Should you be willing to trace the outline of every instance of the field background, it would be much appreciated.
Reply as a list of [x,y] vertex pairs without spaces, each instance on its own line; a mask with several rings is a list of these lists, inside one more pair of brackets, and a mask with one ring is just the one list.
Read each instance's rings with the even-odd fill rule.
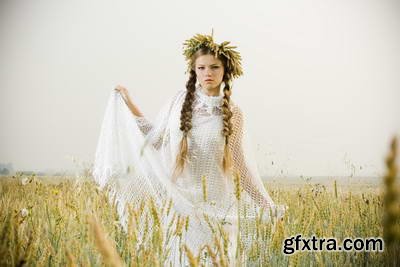
[[[157,227],[147,234],[147,239],[141,240],[135,228],[144,216],[140,216],[142,207],[132,207],[136,221],[128,235],[124,234],[118,224],[118,217],[103,191],[99,191],[90,178],[82,177],[77,178],[67,177],[63,178],[28,176],[21,176],[0,177],[0,232],[1,236],[0,265],[17,266],[56,266],[60,265],[79,266],[100,266],[105,264],[113,266],[165,265],[169,246],[160,242],[161,237]],[[383,204],[382,200],[383,185],[378,178],[362,183],[356,179],[349,178],[348,181],[338,179],[335,190],[335,179],[331,178],[322,183],[311,178],[293,182],[278,181],[269,179],[265,184],[268,191],[276,203],[289,205],[289,209],[283,223],[279,224],[276,232],[272,233],[269,225],[262,222],[258,225],[259,232],[250,253],[246,254],[245,262],[249,263],[280,266],[380,266],[385,263],[386,253],[372,252],[299,252],[289,256],[282,254],[282,242],[285,237],[300,234],[304,237],[314,234],[320,237],[336,237],[339,241],[346,237],[383,237]],[[212,245],[209,257],[214,251],[216,265],[223,266],[228,262],[223,252],[224,240],[220,234],[220,250],[218,254],[218,242]],[[183,221],[175,220],[169,230],[161,226],[166,231],[170,231],[172,235],[184,237],[184,229],[178,230]],[[192,267],[205,262],[183,248],[181,256],[191,258]],[[153,221],[167,210],[166,204],[150,216]],[[152,207],[151,203],[145,203],[144,207],[148,206]]]

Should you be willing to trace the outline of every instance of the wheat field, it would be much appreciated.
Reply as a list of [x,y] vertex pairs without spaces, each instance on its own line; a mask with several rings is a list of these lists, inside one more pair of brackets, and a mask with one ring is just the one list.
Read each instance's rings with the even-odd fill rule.
[[[130,266],[143,265],[147,266],[164,265],[165,251],[156,240],[160,237],[156,230],[149,234],[146,242],[139,242],[137,235],[132,229],[127,236],[119,226],[117,213],[103,191],[99,191],[92,181],[88,179],[75,180],[71,179],[51,184],[42,182],[40,177],[15,177],[1,178],[0,216],[1,224],[1,233],[0,262],[2,266],[57,266],[61,265],[80,266],[100,266],[104,264],[118,266],[125,265]],[[289,256],[282,253],[282,238],[301,233],[304,237],[313,234],[320,236],[341,238],[346,237],[362,237],[383,236],[382,221],[383,212],[381,191],[379,188],[367,190],[347,190],[343,192],[338,188],[309,184],[293,189],[283,189],[276,185],[266,185],[272,197],[277,203],[286,203],[290,208],[285,219],[273,236],[269,236],[269,225],[259,225],[260,232],[265,233],[256,242],[270,242],[265,250],[255,249],[247,256],[257,263],[273,266],[348,266],[369,264],[373,266],[382,265],[385,258],[382,252],[299,252]],[[171,229],[172,235],[184,234],[184,223],[176,219]],[[213,253],[217,255],[215,261],[216,265],[228,264],[221,259],[225,254],[210,246],[209,256]],[[194,266],[202,262],[196,255],[191,255]],[[135,214],[138,218],[141,207],[136,207]],[[189,256],[190,252],[183,249],[183,256]],[[178,224],[182,225],[182,232],[176,231]],[[166,212],[166,207],[158,207],[160,212]]]
[[[171,203],[166,203],[162,206],[157,206],[151,201],[141,203],[135,207],[130,205],[128,233],[125,233],[118,222],[118,215],[105,192],[100,190],[89,177],[70,178],[66,177],[56,181],[51,177],[17,176],[0,177],[0,266],[168,266],[169,242],[173,237],[179,238],[181,246],[180,257],[189,259],[190,266],[204,266],[207,259],[215,266],[228,266],[232,264],[227,256],[227,236],[217,222],[210,222],[210,227],[216,228],[213,244],[205,244],[201,254],[194,254],[184,243],[185,232],[191,219],[174,214],[167,226],[160,223],[160,217],[171,212]],[[287,185],[280,183],[267,183],[266,188],[276,203],[283,203],[290,206],[283,221],[278,223],[275,231],[271,231],[271,224],[257,219],[255,223],[257,227],[251,249],[245,253],[239,239],[235,265],[242,266],[395,266],[399,264],[400,222],[399,187],[397,181],[397,168],[394,164],[396,153],[396,143],[394,142],[386,160],[387,172],[378,186],[339,186],[335,181],[328,185],[309,182],[302,185]],[[385,248],[383,252],[354,252],[300,251],[291,255],[285,255],[282,250],[284,239],[299,234],[303,236],[334,237],[340,240],[346,237],[385,237]],[[139,231],[139,224],[145,225],[144,231]]]

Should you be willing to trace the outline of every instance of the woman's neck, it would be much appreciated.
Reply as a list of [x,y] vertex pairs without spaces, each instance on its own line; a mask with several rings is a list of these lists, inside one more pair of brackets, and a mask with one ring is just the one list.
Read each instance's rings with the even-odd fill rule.
[[220,94],[220,89],[219,87],[211,88],[206,88],[200,87],[200,91],[201,89],[202,91],[205,95],[212,96],[219,96]]

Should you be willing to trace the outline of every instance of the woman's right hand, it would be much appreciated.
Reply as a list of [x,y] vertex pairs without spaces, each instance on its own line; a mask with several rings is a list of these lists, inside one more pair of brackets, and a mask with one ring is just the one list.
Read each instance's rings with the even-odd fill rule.
[[116,91],[119,92],[123,99],[126,104],[133,114],[136,116],[142,117],[143,115],[136,105],[130,99],[128,90],[124,87],[119,85],[118,84],[115,88]]
[[120,93],[126,104],[127,103],[129,102],[129,94],[128,90],[124,87],[120,85],[117,85],[115,88],[116,91]]

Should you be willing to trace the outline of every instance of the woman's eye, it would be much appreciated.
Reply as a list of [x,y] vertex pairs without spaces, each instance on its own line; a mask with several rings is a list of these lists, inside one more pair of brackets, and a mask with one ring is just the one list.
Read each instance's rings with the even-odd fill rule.
[[219,66],[213,66],[214,70],[215,69],[219,68]]
[[198,67],[198,69],[204,69],[204,67]]

